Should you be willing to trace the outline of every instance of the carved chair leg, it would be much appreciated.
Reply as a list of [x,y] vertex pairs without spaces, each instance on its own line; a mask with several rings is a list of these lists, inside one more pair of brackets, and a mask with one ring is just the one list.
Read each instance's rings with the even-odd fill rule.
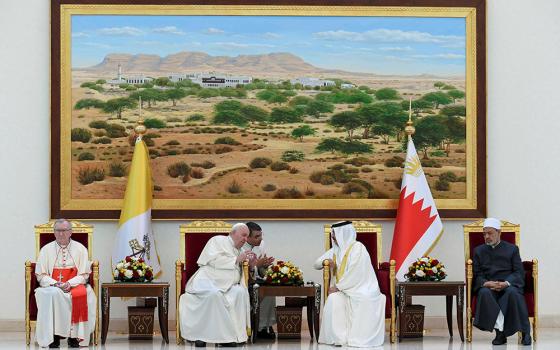
[[31,331],[30,323],[31,322],[27,321],[25,326],[26,336],[26,345],[28,346],[30,345]]

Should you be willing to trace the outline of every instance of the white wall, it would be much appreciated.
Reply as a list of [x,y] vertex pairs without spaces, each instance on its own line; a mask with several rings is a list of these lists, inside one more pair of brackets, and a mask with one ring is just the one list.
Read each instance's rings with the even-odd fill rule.
[[[560,74],[560,26],[556,17],[560,10],[560,1],[489,0],[487,8],[488,68],[488,214],[522,224],[521,255],[525,258],[540,258],[540,315],[544,325],[559,324],[560,305],[554,298],[560,287],[555,271],[560,253],[559,227],[557,217],[560,207],[557,201],[560,192],[554,182],[560,179],[559,148],[556,139],[560,126],[560,98],[556,95]],[[0,175],[2,187],[0,199],[3,244],[0,251],[3,261],[2,296],[0,300],[0,321],[22,320],[24,313],[24,260],[34,257],[33,225],[47,221],[49,213],[49,72],[50,68],[49,55],[49,0],[12,0],[0,2],[0,76],[3,82],[0,86],[0,153],[3,166]],[[320,274],[309,269],[313,259],[320,254],[322,247],[322,222],[294,222],[273,221],[262,223],[268,245],[276,257],[290,258],[303,268],[306,279],[320,280]],[[432,254],[447,264],[450,280],[463,280],[463,254],[462,221],[445,221],[445,234]],[[154,223],[157,243],[165,272],[162,279],[173,282],[174,261],[178,255],[178,222],[167,221]],[[95,222],[94,254],[102,264],[101,280],[109,281],[110,249],[116,228],[116,222]],[[445,316],[443,300],[423,299],[428,315]],[[394,222],[382,222],[385,234],[384,257],[388,256]],[[125,318],[125,303],[114,300],[112,316]],[[174,310],[172,306],[170,319],[174,319]]]

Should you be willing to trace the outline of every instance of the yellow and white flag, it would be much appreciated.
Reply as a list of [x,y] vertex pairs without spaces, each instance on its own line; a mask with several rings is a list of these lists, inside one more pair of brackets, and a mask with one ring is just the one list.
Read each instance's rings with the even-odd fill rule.
[[147,147],[139,135],[136,141],[134,152],[130,168],[123,206],[120,217],[119,224],[112,256],[112,261],[113,269],[116,264],[128,256],[143,258],[147,264],[153,268],[154,276],[158,276],[161,272],[161,268],[153,234],[151,222],[152,194],[152,180],[149,153]]

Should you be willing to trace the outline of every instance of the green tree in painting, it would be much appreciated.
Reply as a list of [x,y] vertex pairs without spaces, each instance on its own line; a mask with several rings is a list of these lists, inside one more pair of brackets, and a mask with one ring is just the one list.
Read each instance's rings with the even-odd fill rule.
[[156,86],[164,87],[168,86],[172,86],[175,84],[173,83],[172,83],[168,77],[159,77],[155,79],[154,82]]
[[248,121],[255,122],[262,122],[266,121],[269,117],[269,115],[267,111],[263,109],[256,106],[250,105],[242,105],[241,109],[240,107],[240,112],[243,117]]
[[103,111],[111,114],[116,113],[117,119],[121,119],[123,111],[127,109],[132,109],[137,107],[137,101],[133,99],[126,97],[128,98],[121,98],[111,99],[107,101],[103,107]]
[[463,105],[449,105],[451,106],[446,106],[441,109],[439,113],[440,115],[451,116],[466,116],[466,107]]
[[376,98],[379,100],[394,100],[402,98],[398,94],[397,90],[390,88],[383,88],[378,90],[375,93]]
[[165,91],[165,95],[168,99],[172,100],[173,106],[176,106],[176,102],[181,99],[187,96],[187,95],[186,91],[180,88],[176,88]]
[[104,102],[98,99],[82,99],[78,101],[74,107],[74,109],[78,110],[82,109],[99,108],[103,108],[104,104]]
[[432,115],[418,119],[418,120],[415,126],[416,130],[413,137],[415,145],[417,148],[422,150],[424,154],[423,158],[428,160],[428,151],[430,147],[437,147],[445,139],[447,131],[445,126],[441,123],[441,117]]
[[294,109],[286,107],[279,107],[277,108],[273,108],[270,114],[270,121],[277,123],[291,123],[302,122],[303,120],[302,116]]
[[339,127],[343,128],[347,131],[349,140],[352,140],[354,131],[363,125],[362,119],[358,113],[354,111],[343,111],[345,112],[338,113],[332,116],[330,120],[329,119],[329,124],[335,127]]
[[334,105],[331,103],[324,101],[316,100],[314,100],[307,104],[305,111],[306,114],[311,116],[318,117],[323,113],[330,113],[334,111]]
[[321,141],[318,145],[315,150],[318,152],[330,152],[334,154],[336,151],[340,150],[344,141],[338,138],[328,138],[321,140]]
[[300,142],[303,142],[303,138],[304,136],[308,136],[315,135],[316,131],[310,126],[306,124],[295,129],[291,131],[291,136],[295,138],[299,138]]
[[448,158],[450,151],[450,147],[452,143],[460,143],[465,141],[466,137],[466,124],[464,118],[459,117],[455,116],[441,116],[440,121],[445,128],[445,136],[443,140],[443,148]]
[[454,103],[455,103],[457,99],[461,99],[465,97],[465,93],[463,91],[454,89],[455,90],[450,90],[446,93],[452,98],[453,102]]
[[[431,102],[422,99],[412,100],[412,106],[411,106],[413,114],[414,114],[417,118],[421,112],[425,109],[431,108],[432,104]],[[401,102],[402,109],[407,112],[408,112],[409,108],[409,101],[407,100]]]
[[436,109],[441,105],[446,105],[451,103],[451,99],[446,93],[442,92],[432,92],[425,94],[422,98],[422,100],[426,101],[431,103],[434,108]]
[[441,90],[446,84],[442,82],[439,81],[434,83],[434,87]]

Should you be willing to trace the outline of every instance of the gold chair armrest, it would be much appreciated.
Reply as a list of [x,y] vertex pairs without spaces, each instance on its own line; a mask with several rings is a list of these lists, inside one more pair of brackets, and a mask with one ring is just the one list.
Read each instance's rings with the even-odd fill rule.
[[390,340],[391,344],[396,342],[396,260],[390,260],[390,284],[391,304],[391,309]]
[[538,337],[537,331],[538,329],[538,260],[533,258],[532,263],[533,261],[532,274],[533,280],[534,302],[534,309],[533,330],[533,339],[536,341]]
[[31,284],[32,272],[31,261],[27,260],[25,263],[25,320],[26,342],[27,347],[30,345],[30,341],[31,325],[30,318],[29,301]]
[[[99,280],[99,261],[95,259],[92,263],[92,269],[94,286],[93,290],[97,300],[99,300],[99,287],[100,289]],[[96,323],[94,331],[94,336],[93,341],[94,345],[97,345],[99,341],[99,337],[100,329],[101,326],[99,320],[99,303],[96,303]]]
[[330,268],[330,263],[328,259],[325,259],[322,264],[323,266],[323,286],[324,290],[323,292],[324,294],[323,303],[325,303],[328,297],[329,293],[330,281],[331,277]]
[[175,270],[176,276],[175,274],[176,288],[176,343],[181,345],[182,340],[180,330],[180,321],[179,306],[179,302],[181,294],[182,276],[182,260],[177,260],[175,264],[176,266]]
[[466,303],[466,314],[467,336],[467,342],[472,342],[472,324],[473,310],[471,309],[472,291],[473,269],[473,263],[472,259],[468,259],[466,263],[466,275],[467,279],[466,284],[466,293],[467,295],[465,303]]

